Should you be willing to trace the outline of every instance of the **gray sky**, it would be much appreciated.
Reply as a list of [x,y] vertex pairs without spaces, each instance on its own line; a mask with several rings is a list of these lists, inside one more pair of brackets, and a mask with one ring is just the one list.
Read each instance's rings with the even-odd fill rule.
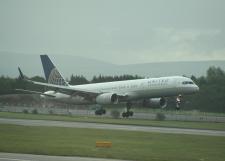
[[41,0],[0,0],[0,51],[33,54],[55,54],[76,55],[105,61],[117,64],[126,64],[165,61],[204,60],[225,60],[225,0],[138,0]]

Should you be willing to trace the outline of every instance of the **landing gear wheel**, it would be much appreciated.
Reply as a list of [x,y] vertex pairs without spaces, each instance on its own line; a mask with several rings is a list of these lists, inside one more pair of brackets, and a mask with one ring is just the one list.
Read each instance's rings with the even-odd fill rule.
[[106,110],[102,108],[99,109],[95,111],[95,115],[101,115],[106,114]]
[[123,112],[122,115],[123,118],[127,118],[128,117],[128,113],[127,112]]
[[128,118],[129,116],[133,116],[133,111],[126,111],[128,112],[123,112],[122,115],[123,118]]
[[176,110],[180,110],[180,108],[181,102],[176,102]]
[[132,105],[132,103],[131,102],[127,102],[126,105],[126,112],[123,112],[122,115],[123,118],[128,118],[129,116],[133,116],[134,112],[133,114],[133,111],[130,111],[130,109]]
[[129,116],[133,116],[133,111],[129,111]]
[[180,110],[180,105],[177,105],[176,108],[176,110]]
[[104,109],[102,109],[102,114],[106,114],[106,110]]

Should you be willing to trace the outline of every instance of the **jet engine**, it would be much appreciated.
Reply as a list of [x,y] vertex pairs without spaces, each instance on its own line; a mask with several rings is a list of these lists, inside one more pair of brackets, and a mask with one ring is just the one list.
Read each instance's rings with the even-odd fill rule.
[[147,100],[144,100],[143,102],[143,106],[148,107],[156,107],[165,108],[167,105],[167,100],[163,97],[159,98],[151,98]]
[[118,102],[118,98],[117,94],[113,93],[103,93],[105,94],[98,95],[96,98],[96,103],[99,104],[117,104]]

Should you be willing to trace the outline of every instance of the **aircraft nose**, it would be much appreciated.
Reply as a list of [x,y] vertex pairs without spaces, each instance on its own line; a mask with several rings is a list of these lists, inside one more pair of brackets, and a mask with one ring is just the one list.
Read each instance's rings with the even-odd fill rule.
[[199,91],[199,87],[196,85],[194,88],[194,89],[197,93]]

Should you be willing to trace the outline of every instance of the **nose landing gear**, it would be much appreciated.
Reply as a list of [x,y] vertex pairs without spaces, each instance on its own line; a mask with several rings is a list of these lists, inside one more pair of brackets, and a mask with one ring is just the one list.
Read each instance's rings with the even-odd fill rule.
[[182,95],[180,94],[179,94],[176,99],[176,110],[180,110],[181,100]]

